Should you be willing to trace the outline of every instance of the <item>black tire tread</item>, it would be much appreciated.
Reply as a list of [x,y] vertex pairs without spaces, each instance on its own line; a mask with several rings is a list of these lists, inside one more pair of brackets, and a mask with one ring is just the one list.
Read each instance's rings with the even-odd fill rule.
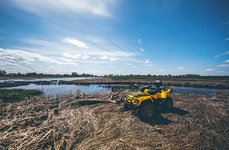
[[155,114],[155,107],[152,101],[150,100],[148,100],[141,104],[140,108],[139,106],[138,114],[139,118],[143,120],[147,120],[152,119],[152,118]]
[[168,97],[167,96],[165,103],[165,109],[168,111],[172,110],[173,106],[173,102],[172,98]]
[[123,107],[124,111],[126,111],[130,110],[130,108],[129,104],[125,101],[124,100]]

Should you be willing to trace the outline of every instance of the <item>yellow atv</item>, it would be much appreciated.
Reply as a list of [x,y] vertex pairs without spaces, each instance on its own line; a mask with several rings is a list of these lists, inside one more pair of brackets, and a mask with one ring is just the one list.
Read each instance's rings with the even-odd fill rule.
[[171,88],[165,89],[160,88],[161,83],[160,83],[156,85],[156,88],[144,87],[140,88],[140,89],[138,92],[127,94],[126,98],[124,100],[124,110],[130,110],[130,109],[134,110],[135,114],[136,114],[141,118],[139,119],[147,120],[151,118],[155,115],[157,110],[162,108],[166,110],[166,111],[170,111],[172,109],[173,105],[173,100],[169,97],[168,96],[171,91]]

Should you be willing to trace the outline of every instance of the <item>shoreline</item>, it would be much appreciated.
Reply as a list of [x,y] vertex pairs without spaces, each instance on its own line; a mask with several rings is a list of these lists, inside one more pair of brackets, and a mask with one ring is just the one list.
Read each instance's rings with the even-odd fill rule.
[[[53,78],[55,80],[45,81],[25,81],[5,82],[0,82],[0,88],[18,86],[32,84],[44,84],[42,85],[49,84],[53,84],[53,82],[57,83],[58,84],[69,84],[82,85],[103,84],[108,85],[112,84],[121,85],[127,85],[132,86],[136,85],[140,86],[147,85],[152,85],[153,80],[113,80],[109,78],[105,78],[97,77],[99,78],[89,79],[83,79],[67,81],[62,80],[58,80],[58,82]],[[229,81],[227,80],[161,80],[166,83],[165,84],[165,85],[172,86],[186,87],[201,88],[220,89],[229,89]]]
[[[184,81],[166,80],[166,85],[170,86],[174,86],[189,87],[199,88],[224,89],[229,89],[229,81],[210,81],[200,80],[198,81],[194,80]],[[65,81],[60,81],[60,84],[73,84],[80,85],[99,84],[107,84],[105,85],[114,84],[120,85],[123,84],[127,84],[133,86],[136,84],[139,85],[152,85],[152,81],[146,80],[112,80],[108,78],[101,78],[99,79],[87,79],[83,80]]]

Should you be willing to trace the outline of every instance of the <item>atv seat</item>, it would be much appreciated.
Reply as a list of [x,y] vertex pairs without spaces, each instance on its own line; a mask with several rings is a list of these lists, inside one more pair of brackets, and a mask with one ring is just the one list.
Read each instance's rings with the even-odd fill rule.
[[142,86],[144,87],[140,87],[139,91],[144,92],[145,89],[149,89],[149,86]]
[[159,92],[161,90],[150,90],[149,89],[148,94],[153,95]]

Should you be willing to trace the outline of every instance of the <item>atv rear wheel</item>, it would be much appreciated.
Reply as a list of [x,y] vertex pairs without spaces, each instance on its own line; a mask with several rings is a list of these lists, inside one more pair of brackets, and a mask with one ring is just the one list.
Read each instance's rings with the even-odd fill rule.
[[142,105],[138,108],[138,112],[137,113],[140,119],[144,120],[148,120],[152,119],[155,114],[156,110],[155,112],[155,107],[153,103],[150,101],[146,101],[145,103],[141,104]]
[[170,111],[173,107],[173,100],[169,97],[165,99],[165,107],[166,111]]

